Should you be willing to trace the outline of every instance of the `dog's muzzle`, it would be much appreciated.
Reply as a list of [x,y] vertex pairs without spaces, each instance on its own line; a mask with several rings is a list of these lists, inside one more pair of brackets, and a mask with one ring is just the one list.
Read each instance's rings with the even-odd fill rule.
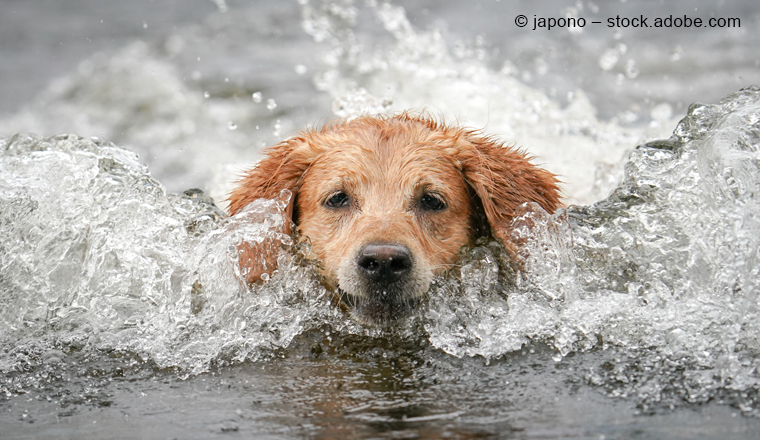
[[368,244],[360,250],[356,263],[362,275],[374,285],[378,287],[389,286],[399,282],[409,275],[413,266],[413,262],[411,254],[407,247],[396,244]]
[[357,285],[359,292],[341,292],[343,301],[352,308],[357,317],[372,324],[386,324],[405,316],[416,306],[419,301],[418,295],[413,291],[415,283],[413,279],[414,265],[414,260],[411,252],[406,246],[393,243],[370,243],[361,248],[355,259],[356,272],[360,279]]

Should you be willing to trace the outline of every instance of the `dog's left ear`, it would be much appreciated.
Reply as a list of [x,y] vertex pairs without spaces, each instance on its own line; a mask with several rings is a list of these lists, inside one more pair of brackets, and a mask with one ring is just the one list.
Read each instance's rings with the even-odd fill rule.
[[514,246],[509,237],[509,231],[513,220],[519,213],[519,207],[526,202],[535,202],[551,214],[561,205],[558,181],[554,175],[532,164],[528,156],[516,149],[509,147],[485,137],[481,137],[471,133],[466,133],[457,139],[457,144],[453,150],[465,179],[479,199],[493,235],[502,242],[510,253],[515,256]]

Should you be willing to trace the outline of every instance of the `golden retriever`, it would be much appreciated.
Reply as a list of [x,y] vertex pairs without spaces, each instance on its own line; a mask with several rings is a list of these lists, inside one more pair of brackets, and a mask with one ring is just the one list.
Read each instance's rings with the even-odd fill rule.
[[[511,223],[520,205],[533,201],[551,214],[561,203],[556,177],[531,163],[525,154],[472,130],[446,126],[426,117],[414,116],[405,113],[394,117],[363,117],[304,132],[269,149],[263,159],[245,175],[230,195],[229,211],[233,215],[258,198],[276,198],[283,189],[289,189],[293,195],[288,211],[300,240],[308,240],[314,256],[319,260],[325,285],[339,294],[356,318],[366,323],[385,324],[405,315],[428,291],[433,276],[446,272],[456,264],[461,247],[471,245],[479,236],[490,235],[501,241],[512,258],[516,258],[515,245],[509,240]],[[274,256],[261,257],[262,245],[243,244],[241,248],[240,266],[248,283],[253,283],[274,269]]]

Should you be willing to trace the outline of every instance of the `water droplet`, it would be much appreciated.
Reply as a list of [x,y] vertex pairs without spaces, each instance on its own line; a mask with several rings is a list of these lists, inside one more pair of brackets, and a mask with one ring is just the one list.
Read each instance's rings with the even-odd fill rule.
[[548,72],[549,68],[549,64],[542,58],[536,58],[534,62],[535,64],[535,72],[540,76],[546,75]]
[[505,61],[500,71],[503,75],[512,76],[516,76],[519,72],[518,68],[511,62],[509,61]]
[[607,49],[601,56],[598,61],[599,66],[606,71],[611,70],[617,63],[619,59],[618,51],[614,49]]
[[625,66],[625,73],[627,78],[632,79],[636,78],[639,74],[640,73],[638,68],[636,65],[635,61],[631,59],[630,59],[626,61]]
[[147,29],[148,27],[148,26],[147,22],[143,22],[142,27],[144,28],[142,29]]
[[216,5],[220,13],[225,13],[228,11],[228,7],[225,0],[212,0]]
[[210,96],[210,92],[206,91],[205,90],[203,94],[204,98],[208,99]]
[[673,50],[669,58],[670,62],[675,62],[680,61],[683,55],[683,50],[681,46],[677,45]]
[[282,123],[281,125],[281,120],[277,119],[274,124],[273,127],[273,134],[275,137],[279,137],[281,133]]
[[230,121],[228,125],[229,130],[235,130],[237,129],[237,125],[234,122]]
[[308,69],[305,65],[300,64],[295,66],[295,72],[299,75],[303,75],[307,73]]
[[252,98],[255,103],[259,103],[262,102],[263,97],[261,92],[255,92],[252,94]]
[[662,103],[652,108],[650,113],[651,119],[659,121],[666,121],[672,117],[673,110],[670,104],[666,103]]
[[268,99],[267,102],[267,109],[271,111],[273,111],[277,106],[277,104],[274,99]]

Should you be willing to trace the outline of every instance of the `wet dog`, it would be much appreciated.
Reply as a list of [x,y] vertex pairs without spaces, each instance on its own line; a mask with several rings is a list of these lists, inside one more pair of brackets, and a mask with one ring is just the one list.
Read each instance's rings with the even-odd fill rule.
[[[456,264],[462,247],[472,245],[479,237],[489,235],[501,241],[511,256],[516,259],[515,244],[510,241],[510,227],[519,207],[527,202],[535,202],[551,214],[560,204],[556,176],[533,165],[525,154],[472,130],[446,126],[431,119],[403,114],[395,117],[363,117],[304,132],[269,149],[263,159],[243,177],[231,194],[229,210],[233,215],[258,198],[276,198],[283,189],[289,189],[293,195],[288,211],[300,240],[308,240],[314,256],[319,260],[325,285],[339,294],[358,320],[376,324],[388,323],[406,314],[428,291],[433,276],[446,272]],[[241,247],[240,265],[248,283],[254,283],[272,269],[274,258],[269,258],[265,267],[258,263],[261,246],[246,244]]]

